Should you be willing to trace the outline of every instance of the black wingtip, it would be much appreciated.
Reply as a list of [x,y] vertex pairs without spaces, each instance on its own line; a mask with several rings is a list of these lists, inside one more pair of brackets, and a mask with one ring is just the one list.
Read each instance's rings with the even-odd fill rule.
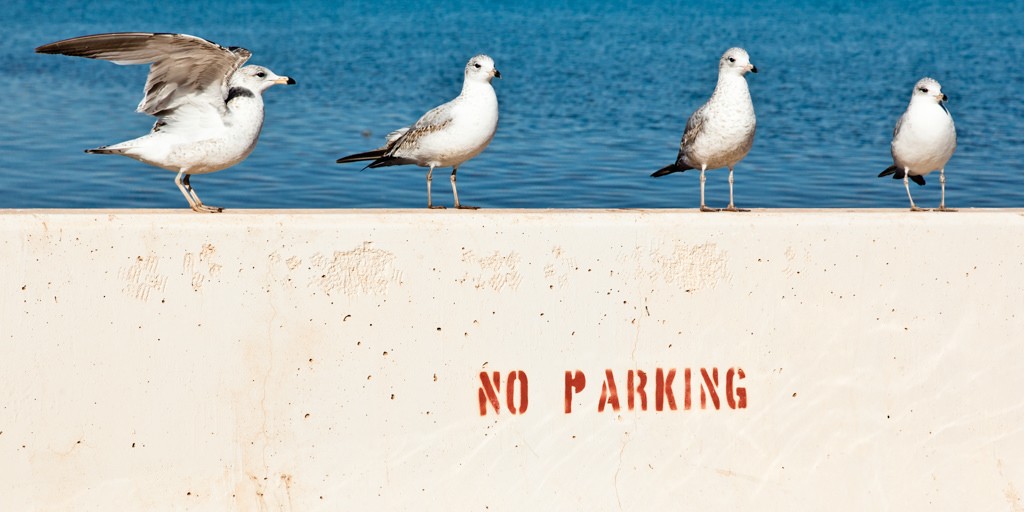
[[651,174],[651,177],[659,177],[667,175],[673,173],[678,172],[682,172],[691,168],[689,167],[681,166],[677,163],[672,164],[658,170]]
[[[883,177],[892,175],[894,179],[899,180],[903,179],[906,174],[906,170],[895,165],[894,165],[887,168],[878,175],[878,177]],[[926,184],[924,177],[919,175],[909,175],[909,179],[919,185],[922,186]]]
[[56,49],[55,43],[51,43],[36,47],[34,50],[35,53],[46,54],[57,54],[61,53]]
[[[893,180],[894,179],[902,179],[903,170],[896,166],[897,165],[892,165],[880,173],[877,177],[886,177],[884,176],[894,175]],[[894,174],[899,174],[895,176]]]
[[336,163],[346,163],[370,160],[375,160],[383,156],[385,150],[375,150],[366,152],[354,154],[342,157],[336,160]]

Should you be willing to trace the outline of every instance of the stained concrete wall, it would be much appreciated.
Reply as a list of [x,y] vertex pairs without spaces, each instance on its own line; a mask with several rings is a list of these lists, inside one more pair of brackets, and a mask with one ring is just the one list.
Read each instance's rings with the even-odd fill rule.
[[236,510],[240,511],[435,510],[1022,510],[1024,488],[1024,211],[911,214],[903,211],[758,211],[746,214],[702,214],[686,211],[424,211],[247,211],[210,215],[161,211],[5,211],[0,221],[0,510]]

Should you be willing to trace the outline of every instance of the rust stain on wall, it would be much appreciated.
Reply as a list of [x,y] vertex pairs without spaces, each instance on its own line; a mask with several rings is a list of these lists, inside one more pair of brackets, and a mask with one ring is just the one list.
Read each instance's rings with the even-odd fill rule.
[[[318,253],[311,258],[311,268],[318,272],[311,280],[311,286],[319,286],[327,295],[339,290],[350,296],[361,294],[383,295],[387,293],[389,284],[401,282],[401,272],[394,267],[395,256],[391,252],[373,248],[371,242],[364,242],[361,246],[347,251],[335,251],[331,258]],[[294,258],[289,258],[288,262],[290,269]],[[302,260],[297,260],[293,263],[297,266]]]
[[148,300],[152,291],[164,291],[167,281],[167,277],[160,274],[158,269],[160,257],[152,253],[146,256],[137,256],[133,264],[127,267],[121,267],[118,272],[118,278],[126,283],[122,290],[125,294],[144,302]]

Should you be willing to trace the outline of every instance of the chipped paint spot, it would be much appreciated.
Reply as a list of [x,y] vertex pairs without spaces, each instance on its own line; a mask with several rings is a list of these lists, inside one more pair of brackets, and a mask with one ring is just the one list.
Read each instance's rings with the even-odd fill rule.
[[329,295],[333,292],[339,290],[350,296],[361,294],[385,295],[391,283],[401,283],[401,272],[394,267],[395,256],[391,252],[373,248],[371,242],[364,242],[360,247],[347,251],[335,251],[332,258],[316,253],[311,260],[312,267],[318,274],[311,279],[311,286],[317,286]]
[[133,265],[120,268],[117,276],[125,282],[125,286],[122,290],[125,294],[144,302],[148,301],[151,291],[164,291],[167,283],[167,277],[160,274],[158,269],[160,257],[152,253],[146,256],[137,256]]

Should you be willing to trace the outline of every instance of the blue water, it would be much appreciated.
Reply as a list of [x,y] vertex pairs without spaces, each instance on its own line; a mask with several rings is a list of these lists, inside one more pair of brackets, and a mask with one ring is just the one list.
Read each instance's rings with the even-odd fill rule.
[[[901,181],[875,178],[889,164],[890,135],[917,79],[928,74],[941,82],[958,129],[959,148],[947,167],[947,202],[954,207],[1022,207],[1024,197],[1024,2],[986,1],[809,2],[789,0],[757,2],[646,2],[554,1],[409,3],[397,2],[282,2],[231,0],[116,3],[58,0],[7,4],[0,14],[0,208],[183,208],[187,206],[170,173],[123,157],[82,153],[84,149],[133,138],[149,130],[153,119],[133,111],[141,96],[146,67],[32,53],[35,46],[68,37],[111,31],[184,32],[253,51],[252,62],[297,79],[298,86],[272,88],[266,93],[267,119],[258,147],[243,164],[191,180],[205,202],[229,208],[413,208],[425,206],[425,169],[411,166],[361,170],[359,164],[335,165],[337,157],[377,147],[387,132],[415,121],[424,111],[459,94],[465,61],[477,52],[492,55],[504,78],[494,82],[502,112],[498,132],[488,150],[459,169],[460,200],[487,208],[695,208],[698,204],[698,173],[688,172],[653,180],[648,174],[674,160],[686,117],[706,99],[715,85],[718,58],[728,46],[744,46],[761,73],[747,75],[759,121],[753,150],[736,170],[736,202],[741,207],[908,207]],[[709,173],[708,204],[723,207],[728,199],[726,170]],[[925,187],[911,186],[919,205],[936,206],[939,192],[937,172]],[[446,169],[435,178],[435,202],[451,205]]]

